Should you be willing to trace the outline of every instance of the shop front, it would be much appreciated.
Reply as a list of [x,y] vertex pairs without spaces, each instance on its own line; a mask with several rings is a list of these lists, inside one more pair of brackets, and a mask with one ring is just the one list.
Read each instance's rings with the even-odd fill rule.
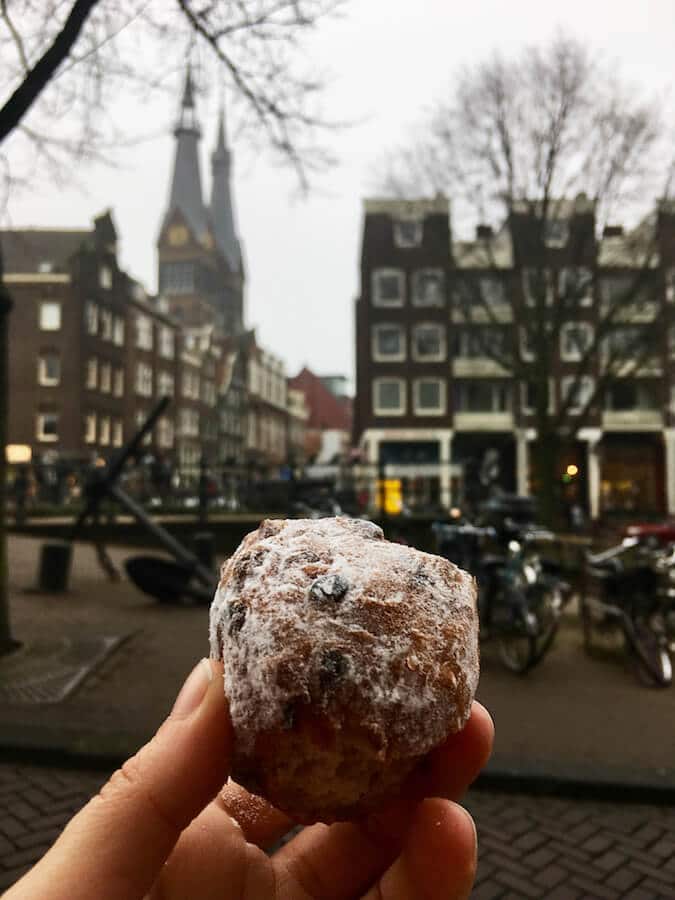
[[601,469],[600,502],[602,517],[622,517],[639,515],[653,517],[663,516],[666,512],[665,459],[663,438],[660,432],[648,433],[638,433],[604,434],[600,446],[600,463]]

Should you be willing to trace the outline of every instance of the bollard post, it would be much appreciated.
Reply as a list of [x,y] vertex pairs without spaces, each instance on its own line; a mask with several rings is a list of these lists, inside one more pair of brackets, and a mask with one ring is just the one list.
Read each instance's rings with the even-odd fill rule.
[[38,590],[50,593],[64,593],[68,588],[73,549],[71,543],[66,541],[55,541],[41,545],[38,578]]

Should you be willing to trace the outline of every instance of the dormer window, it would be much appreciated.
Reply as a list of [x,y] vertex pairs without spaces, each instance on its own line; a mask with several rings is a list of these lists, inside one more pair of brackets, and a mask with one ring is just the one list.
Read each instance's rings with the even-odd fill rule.
[[394,223],[394,242],[397,247],[405,248],[416,247],[421,245],[423,233],[423,226],[421,220],[404,219],[406,220],[396,220]]

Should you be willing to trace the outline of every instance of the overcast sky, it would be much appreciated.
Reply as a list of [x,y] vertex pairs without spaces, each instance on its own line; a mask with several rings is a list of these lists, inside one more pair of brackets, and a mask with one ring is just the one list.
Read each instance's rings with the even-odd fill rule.
[[[239,231],[244,246],[248,277],[246,293],[247,325],[256,327],[261,342],[284,359],[291,376],[305,363],[318,373],[353,373],[353,301],[358,292],[358,265],[362,198],[372,192],[373,164],[383,151],[401,142],[420,118],[427,103],[452,82],[453,71],[500,48],[507,53],[525,44],[548,39],[557,25],[587,40],[599,53],[616,60],[623,76],[648,90],[661,93],[671,87],[675,74],[675,6],[672,0],[567,0],[563,5],[530,0],[478,0],[460,4],[444,0],[352,0],[341,20],[328,21],[313,42],[313,52],[334,74],[323,106],[328,117],[362,123],[330,138],[340,164],[320,180],[307,200],[296,199],[292,175],[234,144],[234,183]],[[180,87],[176,85],[176,99],[158,97],[155,108],[129,109],[128,126],[132,135],[147,132],[149,122],[165,127],[166,135],[121,154],[116,169],[92,168],[80,175],[80,186],[59,190],[45,189],[12,197],[9,210],[13,225],[85,226],[104,208],[112,206],[121,239],[121,264],[154,291],[156,287],[156,236],[167,198],[173,150],[171,127],[175,118]],[[197,104],[204,135],[202,176],[208,173],[208,158],[214,138],[217,96]]]

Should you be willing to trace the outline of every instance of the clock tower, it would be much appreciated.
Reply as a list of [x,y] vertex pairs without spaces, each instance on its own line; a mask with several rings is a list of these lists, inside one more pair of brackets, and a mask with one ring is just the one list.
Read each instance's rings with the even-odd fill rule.
[[218,122],[216,144],[211,160],[212,187],[210,206],[205,205],[200,166],[200,147],[201,133],[195,110],[195,90],[191,72],[188,67],[177,124],[174,129],[175,152],[168,204],[162,223],[158,240],[159,262],[159,291],[168,301],[172,314],[182,321],[186,329],[213,326],[226,335],[239,335],[244,329],[243,301],[244,275],[240,244],[237,237],[230,180],[231,154],[226,144],[224,115],[221,110]]

